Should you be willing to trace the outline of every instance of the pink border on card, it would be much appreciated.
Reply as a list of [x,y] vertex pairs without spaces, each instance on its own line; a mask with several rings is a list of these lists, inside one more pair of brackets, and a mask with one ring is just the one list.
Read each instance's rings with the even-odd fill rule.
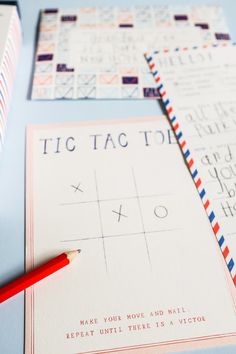
[[[52,129],[63,127],[84,126],[109,124],[110,125],[116,125],[129,124],[133,123],[158,121],[159,119],[163,119],[164,116],[155,116],[157,117],[133,118],[119,120],[85,121],[54,124],[42,125],[29,125],[27,129],[26,168],[26,201],[27,205],[26,212],[26,242],[27,246],[26,257],[26,265],[27,269],[32,269],[34,265],[34,240],[33,217],[33,171],[32,167],[33,163],[33,135],[35,130]],[[107,353],[120,354],[158,354],[163,354],[171,351],[174,352],[182,350],[212,347],[222,345],[236,344],[236,332],[231,333],[219,334],[215,335],[168,341],[164,341],[160,343],[143,344],[134,346],[83,352],[74,353],[77,354],[103,354]],[[25,354],[35,354],[34,339],[34,289],[33,287],[26,292],[26,313],[25,336]],[[231,286],[229,274],[223,261],[223,266],[225,269],[226,279],[229,286]],[[235,307],[236,296],[231,289],[232,300]]]

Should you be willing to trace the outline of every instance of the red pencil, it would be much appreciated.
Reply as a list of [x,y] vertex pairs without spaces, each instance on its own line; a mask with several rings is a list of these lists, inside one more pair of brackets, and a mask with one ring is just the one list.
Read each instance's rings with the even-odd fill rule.
[[76,250],[74,251],[66,252],[52,259],[46,263],[42,265],[28,273],[25,274],[17,279],[6,285],[0,288],[0,303],[1,303],[13,296],[29,287],[67,265],[80,253],[80,250]]

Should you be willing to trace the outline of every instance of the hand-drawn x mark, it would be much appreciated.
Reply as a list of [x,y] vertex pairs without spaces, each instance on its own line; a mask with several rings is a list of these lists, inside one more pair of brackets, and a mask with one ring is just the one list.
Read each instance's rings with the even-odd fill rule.
[[82,188],[81,190],[80,187],[81,183],[80,182],[77,186],[73,185],[70,186],[73,188],[74,188],[74,192],[81,191],[79,192],[83,192]]
[[120,205],[119,210],[119,211],[112,210],[112,212],[116,213],[117,215],[118,213],[118,223],[120,221],[121,217],[121,216],[126,217],[127,217],[127,216],[121,213],[122,205]]

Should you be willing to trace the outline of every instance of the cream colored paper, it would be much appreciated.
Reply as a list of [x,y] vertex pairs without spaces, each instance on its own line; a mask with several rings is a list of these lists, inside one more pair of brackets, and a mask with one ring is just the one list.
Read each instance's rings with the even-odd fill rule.
[[28,129],[27,146],[27,263],[28,269],[66,250],[81,248],[81,255],[69,266],[34,286],[26,295],[26,354],[51,354],[115,352],[119,351],[141,353],[162,353],[166,351],[220,344],[234,340],[236,325],[234,290],[230,288],[222,259],[213,232],[169,126],[164,116],[131,121],[80,123],[46,126],[33,126]]
[[[226,239],[222,247],[228,246],[230,253],[226,260],[229,264],[231,256],[236,263],[236,101],[235,97],[236,89],[236,46],[232,45],[225,47],[214,47],[167,53],[154,56],[156,65],[154,70],[158,70],[166,93],[165,100],[168,97],[181,130],[190,150],[204,187],[211,204],[209,210],[213,209],[220,226],[220,234]],[[235,264],[231,272],[233,279],[236,275],[236,269]]]

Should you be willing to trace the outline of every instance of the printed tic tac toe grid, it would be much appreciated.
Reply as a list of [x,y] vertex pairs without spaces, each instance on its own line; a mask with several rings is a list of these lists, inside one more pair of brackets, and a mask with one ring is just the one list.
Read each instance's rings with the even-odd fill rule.
[[46,9],[41,12],[41,19],[39,29],[39,36],[35,59],[35,66],[33,80],[32,99],[129,99],[159,99],[159,93],[144,59],[144,52],[152,52],[153,48],[158,49],[175,48],[181,46],[190,46],[229,41],[230,37],[225,18],[221,7],[210,5],[202,5],[200,6],[144,6],[122,7],[83,7],[76,9]]
[[[106,269],[109,273],[111,264],[116,256],[119,249],[122,258],[127,258],[123,263],[128,264],[131,253],[133,261],[143,262],[148,269],[156,262],[152,247],[159,238],[168,238],[178,235],[181,230],[179,212],[178,195],[172,193],[169,188],[163,188],[164,174],[154,169],[155,173],[147,171],[143,174],[141,166],[125,166],[122,170],[114,168],[104,170],[100,169],[90,171],[86,174],[78,174],[64,183],[63,202],[59,203],[58,210],[60,214],[58,227],[61,231],[64,225],[73,225],[71,229],[67,227],[66,232],[67,238],[59,240],[61,243],[65,243],[72,247],[83,247],[84,242],[98,251]],[[117,264],[120,264],[120,258]]]

